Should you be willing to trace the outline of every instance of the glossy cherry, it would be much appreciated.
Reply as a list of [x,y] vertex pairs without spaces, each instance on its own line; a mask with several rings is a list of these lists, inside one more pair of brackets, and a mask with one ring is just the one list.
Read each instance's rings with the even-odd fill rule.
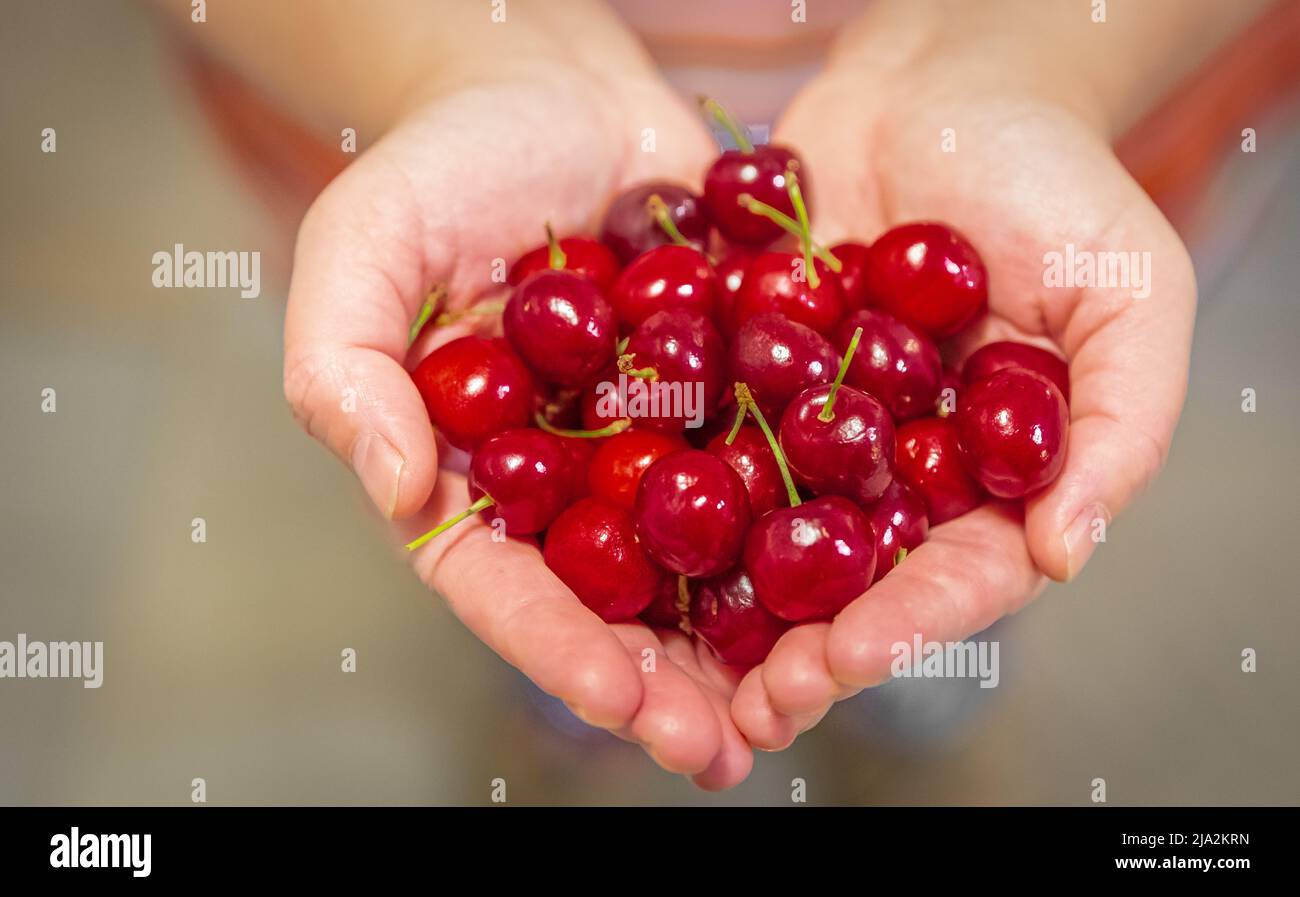
[[875,538],[869,520],[856,504],[843,497],[834,495],[816,498],[794,507],[776,509],[760,518],[749,531],[744,548],[744,564],[759,600],[775,617],[794,622],[831,618],[871,585],[876,564]]
[[941,387],[942,365],[937,347],[925,334],[889,315],[871,310],[860,310],[849,315],[835,331],[834,344],[841,352],[845,351],[857,328],[862,327],[863,334],[845,379],[847,383],[869,393],[884,403],[896,420],[902,421],[931,413]]
[[668,232],[657,221],[649,205],[652,196],[659,196],[673,224],[683,237],[698,248],[704,248],[708,238],[709,222],[702,200],[683,186],[663,181],[656,181],[637,185],[623,192],[611,204],[605,215],[600,234],[601,239],[625,266],[641,254],[671,242]]
[[416,367],[411,376],[424,401],[433,425],[455,447],[469,451],[488,437],[509,429],[525,426],[532,419],[535,391],[534,380],[524,363],[503,339],[465,336],[445,344],[432,352]]
[[728,355],[728,371],[731,379],[746,382],[761,409],[776,420],[795,395],[810,386],[831,382],[840,364],[840,357],[828,339],[811,328],[778,314],[768,313],[751,318],[739,328],[731,344]]
[[796,214],[786,191],[785,173],[792,165],[799,166],[799,157],[790,150],[780,146],[768,145],[753,148],[749,151],[727,150],[716,159],[705,175],[704,200],[710,216],[720,233],[732,243],[763,247],[783,235],[783,229],[773,222],[748,211],[740,203],[740,197],[748,195],[791,216]]
[[946,225],[930,222],[918,222],[898,226],[881,235],[870,247],[866,269],[867,292],[872,306],[919,328],[938,341],[954,335],[985,311],[987,302],[987,271],[978,253],[965,237]]
[[[715,412],[722,398],[726,380],[725,344],[710,318],[698,312],[679,308],[659,311],[649,316],[633,331],[619,360],[620,370],[634,375],[659,396],[658,407],[648,408],[649,416],[676,421],[677,430],[684,426],[697,427]],[[629,399],[629,414],[637,421],[636,409]]]
[[584,604],[607,622],[618,622],[632,619],[645,610],[662,590],[668,574],[651,561],[636,536],[635,528],[629,511],[588,498],[575,503],[557,517],[547,531],[543,552],[544,562]]
[[724,575],[691,583],[689,609],[690,629],[703,640],[719,660],[728,665],[747,668],[762,662],[790,625],[774,615],[757,600],[751,579],[742,567],[738,567]]
[[815,286],[807,276],[804,257],[794,252],[764,252],[754,258],[746,272],[732,311],[729,326],[734,330],[753,317],[766,313],[778,313],[828,336],[844,315],[845,303],[838,279],[820,259],[813,264],[819,279]]
[[929,524],[936,526],[975,509],[983,500],[984,492],[977,482],[968,474],[963,464],[951,415],[946,418],[924,418],[902,425],[897,432],[896,476],[917,493],[925,503]]
[[786,499],[782,477],[774,455],[763,433],[757,426],[746,424],[739,429],[731,443],[727,445],[728,431],[719,432],[708,442],[705,450],[726,461],[737,473],[745,485],[752,515],[757,517],[785,503]]
[[694,449],[685,449],[665,456],[652,464],[642,477],[638,490],[634,513],[639,537],[654,560],[674,573],[690,576],[709,576],[719,574],[730,568],[738,559],[751,518],[745,486],[738,474],[723,460],[709,453]]
[[613,310],[593,281],[567,271],[549,269],[532,274],[515,288],[503,313],[504,332],[511,345],[532,370],[549,383],[566,386],[581,386],[614,358],[617,327]]
[[666,309],[680,308],[699,313],[712,319],[715,315],[717,286],[713,270],[702,253],[690,247],[674,245],[665,245],[654,248],[632,261],[618,278],[609,294],[609,299],[621,326],[626,330],[634,328],[655,312]]
[[587,465],[587,483],[592,497],[609,504],[631,510],[634,506],[637,488],[646,469],[663,456],[687,446],[680,438],[649,430],[630,430],[602,441]]
[[846,310],[856,310],[868,306],[868,297],[865,268],[870,248],[862,243],[852,242],[844,242],[831,247],[831,253],[840,261],[842,268],[838,276],[844,297]]
[[[557,245],[564,258],[562,269],[589,279],[604,292],[610,289],[620,274],[620,263],[614,253],[603,243],[592,238],[572,236],[558,240]],[[510,269],[507,278],[509,286],[516,286],[532,274],[552,268],[552,247],[548,244],[534,249],[520,257]]]
[[1033,371],[1046,377],[1056,385],[1068,405],[1070,394],[1068,364],[1056,354],[1032,345],[1010,341],[999,341],[987,344],[968,357],[962,369],[962,379],[964,383],[971,384],[989,377],[997,371],[1009,368],[1021,368]]
[[961,395],[955,420],[956,433],[966,467],[990,494],[1003,498],[1016,498],[1042,488],[1055,480],[1064,465],[1069,427],[1069,411],[1061,392],[1049,378],[1022,368],[1007,368],[966,387]]
[[734,309],[745,274],[753,260],[759,253],[755,250],[745,247],[733,247],[714,266],[717,288],[717,298],[715,318],[724,334],[729,337],[734,334]]
[[907,554],[925,541],[929,528],[925,504],[919,495],[896,478],[877,501],[865,509],[875,535],[877,563],[873,582],[882,578],[900,562]]

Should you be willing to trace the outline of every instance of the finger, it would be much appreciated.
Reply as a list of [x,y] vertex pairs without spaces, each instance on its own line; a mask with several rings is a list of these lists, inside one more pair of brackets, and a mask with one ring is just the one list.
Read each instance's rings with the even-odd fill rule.
[[800,625],[786,632],[776,644],[762,665],[762,681],[773,709],[787,716],[798,716],[823,711],[834,702],[857,691],[839,684],[832,675],[826,656],[826,643],[832,624],[823,622]]
[[801,729],[798,721],[774,709],[763,681],[761,666],[753,669],[742,679],[731,702],[731,712],[732,718],[739,731],[754,748],[766,751],[784,750],[795,740]]
[[1027,550],[1018,503],[991,503],[931,530],[929,539],[907,556],[906,560],[838,614],[831,625],[826,644],[826,659],[833,678],[844,686],[863,687],[879,684],[889,678],[896,644],[911,645],[918,634],[923,641],[959,641],[987,627],[1001,617],[1024,606],[1041,590],[1043,579]]
[[[563,700],[584,721],[603,728],[624,729],[634,720],[642,700],[643,686],[640,671],[615,632],[586,607],[546,568],[535,545],[512,539],[493,541],[494,530],[476,515],[417,550],[413,564],[423,580],[444,597],[457,617],[503,659],[519,669],[543,690]],[[466,507],[468,499],[464,477],[446,471],[438,478],[427,510],[400,528],[410,539]]]

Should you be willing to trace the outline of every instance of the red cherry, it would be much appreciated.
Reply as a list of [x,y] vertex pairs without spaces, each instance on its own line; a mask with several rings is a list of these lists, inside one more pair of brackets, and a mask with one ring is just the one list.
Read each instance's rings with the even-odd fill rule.
[[[641,414],[639,407],[635,416],[631,415],[629,405],[633,399],[633,391],[642,388],[634,384],[636,379],[623,374],[616,368],[612,367],[602,370],[583,391],[581,398],[582,427],[589,431],[600,431],[616,425],[621,421],[629,421],[635,431],[652,430],[680,437],[683,425],[682,419],[670,416],[665,417]],[[627,394],[620,393],[619,388],[621,382],[627,382]]]
[[873,306],[919,328],[938,341],[956,334],[985,310],[987,301],[987,273],[979,254],[961,234],[941,223],[920,222],[901,225],[886,232],[870,247],[866,272],[867,289]]
[[952,417],[944,418],[924,418],[902,425],[897,432],[896,476],[919,495],[925,503],[930,526],[936,526],[975,509],[983,501],[983,491],[964,469]]
[[613,360],[616,337],[616,324],[613,310],[592,281],[567,271],[546,269],[532,275],[516,287],[504,309],[503,320],[505,336],[523,360],[547,382],[565,386],[580,386]]
[[838,496],[825,496],[795,506],[771,511],[756,522],[747,536],[744,549],[744,565],[752,581],[756,596],[770,612],[782,619],[795,622],[831,618],[871,585],[876,563],[874,535],[866,515],[848,499]]
[[874,397],[852,387],[842,386],[834,396],[831,421],[824,420],[823,412],[834,386],[820,385],[806,389],[793,399],[780,420],[779,441],[794,478],[818,494],[843,495],[865,505],[880,497],[894,475],[895,430],[887,408]]
[[736,300],[730,324],[736,330],[748,319],[764,313],[779,313],[824,335],[829,335],[843,316],[845,309],[844,298],[837,279],[831,270],[819,260],[813,262],[820,281],[815,288],[805,274],[804,256],[786,252],[765,252],[755,258],[746,273]]
[[605,215],[600,234],[601,239],[626,266],[638,256],[670,241],[668,234],[656,221],[647,204],[652,196],[659,196],[665,205],[669,216],[681,235],[701,249],[707,242],[709,225],[708,216],[700,199],[684,187],[664,181],[656,181],[635,186],[623,192],[611,204]]
[[638,488],[634,514],[638,535],[652,558],[672,572],[688,576],[712,576],[729,569],[738,559],[751,518],[745,486],[737,473],[724,461],[705,451],[686,449],[665,456],[654,463],[645,473]]
[[488,437],[505,430],[524,426],[531,420],[535,391],[533,379],[527,368],[503,339],[465,336],[440,346],[418,365],[411,376],[424,401],[433,425],[455,447],[469,451]]
[[731,380],[745,381],[763,412],[776,419],[793,398],[805,388],[832,380],[840,364],[840,357],[828,340],[811,328],[780,315],[768,313],[751,318],[739,328],[731,345],[728,358],[728,369]]
[[854,356],[845,379],[847,383],[871,394],[884,403],[894,417],[901,421],[931,413],[940,390],[942,366],[938,349],[925,334],[884,313],[862,309],[849,315],[836,330],[834,341],[836,348],[845,352],[857,328],[863,328],[861,343]]
[[610,300],[620,324],[626,329],[634,328],[655,312],[666,309],[681,308],[712,318],[715,312],[716,300],[716,284],[713,271],[704,255],[691,247],[665,245],[652,249],[634,260],[619,277],[610,294]]
[[596,450],[587,468],[587,483],[592,497],[611,505],[631,510],[634,506],[637,487],[646,469],[663,456],[687,446],[681,439],[650,430],[632,430],[604,440]]
[[789,625],[766,609],[756,598],[750,576],[741,568],[737,567],[725,575],[696,582],[690,601],[689,623],[692,630],[706,643],[717,658],[725,664],[747,668],[762,662]]
[[1007,368],[966,387],[959,401],[955,424],[962,457],[969,471],[991,494],[1003,498],[1017,498],[1042,488],[1055,480],[1064,465],[1069,427],[1069,411],[1059,390],[1050,379],[1034,372],[1019,368]]
[[562,439],[539,430],[530,428],[509,430],[488,439],[479,446],[471,461],[468,482],[470,500],[477,503],[486,496],[492,503],[480,511],[485,520],[503,518],[508,535],[523,535],[541,532],[574,499],[578,478],[576,474],[576,457]]
[[965,384],[971,384],[986,379],[999,370],[1010,368],[1021,368],[1035,372],[1046,377],[1056,385],[1068,405],[1070,393],[1068,365],[1063,359],[1048,351],[1032,345],[1010,341],[1000,341],[987,344],[976,351],[967,359],[962,369],[962,379]]
[[[740,197],[748,195],[793,217],[795,210],[787,193],[785,173],[792,165],[798,169],[800,161],[795,152],[780,146],[769,145],[752,148],[748,151],[728,150],[717,158],[706,173],[704,188],[704,202],[715,225],[725,238],[734,243],[763,247],[783,235],[784,230],[774,222],[750,212],[740,204]],[[805,180],[805,197],[809,193]]]
[[865,268],[869,250],[868,246],[855,242],[844,242],[831,247],[831,253],[840,261],[842,268],[838,276],[844,296],[846,308],[850,310],[862,309],[868,305],[868,298]]
[[667,574],[652,562],[637,539],[632,519],[627,510],[603,504],[591,499],[583,499],[560,514],[547,531],[543,553],[544,562],[571,591],[603,620],[611,623],[632,619],[646,609],[663,588]]
[[719,432],[708,442],[705,450],[726,461],[736,472],[744,483],[753,517],[758,517],[782,504],[785,498],[785,491],[780,471],[771,448],[761,430],[754,425],[744,425],[737,432],[736,436],[729,446],[726,442],[728,432]]
[[[614,253],[602,243],[592,238],[574,236],[560,239],[557,244],[565,258],[563,270],[588,278],[602,291],[609,290],[619,275],[620,264]],[[544,245],[530,251],[519,258],[511,268],[507,278],[509,286],[516,286],[533,273],[551,269],[551,246]]]
[[727,253],[714,267],[717,286],[717,303],[715,318],[724,334],[729,337],[735,333],[734,318],[734,309],[744,277],[753,260],[760,253],[745,247],[733,247]]
[[925,541],[929,528],[924,501],[912,490],[896,478],[877,501],[865,509],[875,535],[877,564],[873,582],[882,578],[900,562],[907,553],[913,550]]
[[[725,386],[725,346],[716,328],[707,316],[685,309],[665,309],[650,315],[632,333],[620,362],[620,369],[635,373],[652,392],[658,392],[661,399],[680,397],[668,403],[671,407],[649,408],[649,412],[656,417],[666,417],[676,422],[677,430],[684,426],[697,427],[718,408]],[[636,409],[631,407],[631,416],[637,420]]]

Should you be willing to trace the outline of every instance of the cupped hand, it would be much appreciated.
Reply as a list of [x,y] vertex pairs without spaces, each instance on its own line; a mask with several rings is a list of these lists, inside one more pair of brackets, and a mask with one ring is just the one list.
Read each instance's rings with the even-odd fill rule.
[[[849,236],[869,241],[894,224],[934,219],[952,224],[975,244],[989,269],[989,316],[951,348],[956,363],[986,341],[1012,339],[1053,347],[1070,361],[1072,420],[1065,467],[1053,485],[1023,503],[994,503],[933,529],[929,540],[831,622],[799,626],[787,633],[762,665],[747,673],[733,700],[733,718],[754,747],[779,750],[820,719],[834,702],[887,679],[896,642],[960,640],[1030,603],[1048,578],[1064,582],[1076,576],[1097,544],[1092,539],[1158,472],[1168,451],[1185,393],[1196,296],[1194,277],[1186,251],[1172,228],[1115,158],[1088,95],[1068,85],[1060,89],[984,54],[929,52],[902,39],[877,41],[870,70],[851,55],[837,60],[789,108],[772,139],[798,148],[814,186],[814,230],[827,245]],[[1150,253],[1150,296],[1126,285],[1045,286],[1045,253],[1065,253],[1071,244],[1077,252]]]
[[[440,468],[435,435],[408,370],[437,343],[465,332],[456,326],[429,332],[408,351],[408,329],[434,284],[445,286],[454,306],[464,306],[497,288],[492,271],[543,240],[543,223],[549,220],[560,234],[590,229],[611,194],[652,176],[694,182],[713,153],[711,141],[692,113],[652,80],[628,76],[599,78],[552,63],[536,73],[430,96],[324,191],[304,219],[298,236],[286,323],[285,393],[304,427],[354,469],[401,544],[465,507],[469,500],[463,476]],[[486,644],[586,721],[641,744],[664,769],[693,776],[703,788],[727,788],[749,772],[753,755],[730,719],[729,700],[738,679],[680,634],[655,633],[641,624],[605,625],[548,570],[532,542],[492,540],[490,528],[475,517],[411,555],[416,572]],[[645,142],[647,128],[654,128],[653,146]]]

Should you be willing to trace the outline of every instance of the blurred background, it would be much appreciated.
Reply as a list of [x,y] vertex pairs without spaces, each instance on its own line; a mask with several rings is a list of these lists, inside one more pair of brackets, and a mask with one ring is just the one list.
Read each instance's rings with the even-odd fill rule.
[[[492,779],[505,778],[511,804],[789,804],[792,777],[807,780],[809,804],[1088,804],[1096,777],[1103,777],[1111,804],[1300,804],[1300,653],[1295,556],[1300,515],[1300,352],[1300,144],[1292,115],[1245,123],[1259,129],[1259,153],[1221,167],[1203,193],[1192,243],[1202,290],[1188,405],[1166,472],[1119,523],[1076,584],[1049,587],[1041,599],[985,636],[1001,640],[1001,686],[982,691],[971,682],[901,680],[841,705],[788,752],[759,755],[752,777],[736,791],[711,796],[656,768],[636,748],[584,728],[467,633],[386,544],[352,476],[296,428],[281,397],[281,322],[293,231],[267,211],[266,197],[240,174],[150,17],[133,4],[7,3],[0,43],[0,415],[0,639],[104,641],[104,685],[95,691],[74,680],[0,680],[0,804],[186,804],[198,776],[211,804],[488,804]],[[174,246],[262,251],[263,295],[242,301],[233,290],[155,290],[151,255]],[[41,153],[41,129],[56,128],[57,153]],[[1242,389],[1257,390],[1258,412],[1242,413]],[[206,519],[207,543],[190,541],[194,517]],[[340,672],[340,653],[357,651],[357,673]],[[43,389],[56,389],[57,413],[41,413]],[[1244,649],[1258,652],[1258,672],[1241,672]]]

